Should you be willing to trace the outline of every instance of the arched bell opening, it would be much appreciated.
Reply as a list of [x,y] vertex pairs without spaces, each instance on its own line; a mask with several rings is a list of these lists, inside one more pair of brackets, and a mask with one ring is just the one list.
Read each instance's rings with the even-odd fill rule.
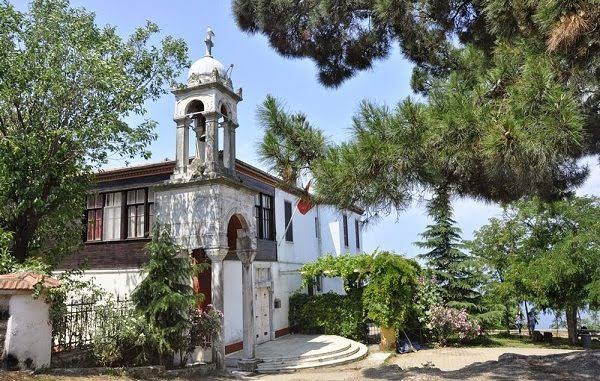
[[195,145],[195,151],[194,156],[203,162],[204,160],[206,145],[206,119],[202,113],[205,110],[203,102],[199,100],[193,100],[187,105],[186,110],[186,115],[190,118],[191,122],[191,127],[196,134]]

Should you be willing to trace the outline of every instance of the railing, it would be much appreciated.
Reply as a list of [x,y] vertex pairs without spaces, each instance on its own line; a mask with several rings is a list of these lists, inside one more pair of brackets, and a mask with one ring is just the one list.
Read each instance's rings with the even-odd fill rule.
[[375,324],[375,323],[369,321],[366,323],[365,336],[365,343],[368,344],[379,344],[381,340],[381,332],[380,327]]
[[[95,332],[105,324],[109,313],[113,316],[116,312],[119,316],[124,316],[131,310],[131,303],[126,299],[118,297],[115,301],[108,302],[101,300],[75,300],[68,302],[58,316],[53,317],[53,351],[57,352],[74,349],[83,348],[92,344]],[[110,310],[106,309],[110,306]]]

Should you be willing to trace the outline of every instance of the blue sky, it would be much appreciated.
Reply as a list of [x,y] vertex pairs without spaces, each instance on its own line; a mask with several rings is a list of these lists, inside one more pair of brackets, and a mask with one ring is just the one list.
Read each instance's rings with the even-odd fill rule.
[[[261,167],[255,151],[262,132],[256,122],[256,107],[270,94],[284,101],[290,111],[303,111],[313,124],[323,129],[332,142],[347,139],[352,116],[361,100],[367,99],[392,105],[411,94],[410,85],[411,65],[396,48],[387,59],[375,63],[373,70],[361,73],[336,89],[326,89],[317,82],[315,66],[310,60],[288,59],[279,56],[262,36],[245,34],[236,27],[229,0],[147,0],[143,1],[89,0],[72,0],[73,5],[82,6],[96,14],[98,25],[109,24],[116,26],[120,34],[128,35],[137,27],[150,20],[158,24],[162,34],[182,38],[188,43],[190,60],[194,61],[204,54],[204,40],[206,29],[209,25],[216,34],[213,55],[227,67],[233,62],[235,66],[232,75],[234,86],[243,88],[244,99],[239,105],[238,158]],[[391,215],[368,227],[363,241],[366,251],[378,248],[392,250],[414,257],[419,251],[413,245],[428,222],[423,205],[417,204],[398,215]],[[147,105],[148,117],[158,121],[158,140],[151,145],[152,162],[174,157],[175,124],[172,120],[174,102],[172,94],[166,94],[158,101]],[[499,213],[499,207],[465,199],[454,201],[455,216],[466,238],[471,237],[473,231],[485,223],[488,218]],[[592,176],[578,193],[600,195],[600,170],[590,159],[593,169]],[[122,166],[124,162],[112,161],[110,167]],[[180,81],[186,80],[184,72]]]
[[[216,34],[213,55],[227,67],[233,62],[235,66],[232,75],[234,87],[243,87],[244,100],[238,107],[240,126],[237,133],[238,158],[260,167],[255,150],[263,131],[257,126],[255,115],[257,106],[270,94],[284,101],[290,111],[303,111],[312,123],[322,129],[333,142],[347,139],[352,116],[361,100],[366,99],[393,105],[411,94],[410,85],[411,65],[396,48],[387,59],[375,63],[373,70],[361,73],[336,89],[327,89],[318,84],[314,64],[309,60],[287,59],[280,56],[269,46],[265,38],[259,35],[247,35],[237,28],[232,15],[230,0],[147,0],[143,1],[105,0],[72,0],[72,4],[94,12],[100,25],[108,24],[116,26],[120,34],[128,35],[137,27],[150,20],[158,24],[162,34],[182,38],[188,43],[190,60],[194,61],[204,54],[204,37],[208,25]],[[413,256],[419,253],[412,243],[418,240],[428,221],[423,205],[417,204],[398,215],[389,216],[368,227],[364,239],[364,249],[369,250],[378,248],[391,250]],[[151,146],[152,162],[174,157],[175,126],[173,121],[174,101],[172,94],[166,94],[158,101],[147,105],[148,117],[159,122],[158,139]],[[500,212],[497,206],[465,199],[454,201],[455,216],[466,238],[470,238],[473,231],[485,223],[488,218]],[[600,195],[600,171],[596,162],[589,159],[592,175],[578,193]],[[108,167],[124,166],[123,161],[112,161]],[[26,2],[14,1],[22,9]],[[184,82],[186,73],[179,80]]]

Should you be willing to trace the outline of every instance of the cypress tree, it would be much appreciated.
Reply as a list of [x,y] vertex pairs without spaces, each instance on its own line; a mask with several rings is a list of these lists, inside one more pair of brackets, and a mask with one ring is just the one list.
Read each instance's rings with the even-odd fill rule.
[[418,258],[425,260],[440,284],[444,301],[451,307],[464,308],[471,312],[478,311],[478,303],[481,295],[475,290],[478,285],[480,277],[471,256],[462,250],[463,246],[461,242],[461,229],[456,226],[456,222],[452,217],[452,210],[447,189],[443,187],[439,187],[436,194],[427,207],[429,215],[433,219],[433,223],[427,226],[426,230],[421,234],[423,241],[415,243],[421,248],[429,249],[428,252],[418,255]]
[[146,245],[145,249],[150,259],[143,269],[147,275],[135,289],[131,296],[136,312],[142,315],[152,331],[157,353],[161,358],[162,363],[168,365],[173,358],[172,354],[177,351],[184,350],[185,341],[182,336],[191,328],[191,318],[190,313],[196,304],[198,296],[194,292],[190,281],[195,269],[187,255],[182,255],[181,249],[175,244],[167,228],[158,226],[153,230],[152,241]]

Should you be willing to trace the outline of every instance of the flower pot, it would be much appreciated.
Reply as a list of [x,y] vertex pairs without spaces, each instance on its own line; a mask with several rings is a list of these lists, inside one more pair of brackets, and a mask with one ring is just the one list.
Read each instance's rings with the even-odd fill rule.
[[396,341],[397,333],[396,329],[393,328],[381,327],[380,332],[381,330],[381,336],[380,349],[385,350],[394,350],[396,347]]

